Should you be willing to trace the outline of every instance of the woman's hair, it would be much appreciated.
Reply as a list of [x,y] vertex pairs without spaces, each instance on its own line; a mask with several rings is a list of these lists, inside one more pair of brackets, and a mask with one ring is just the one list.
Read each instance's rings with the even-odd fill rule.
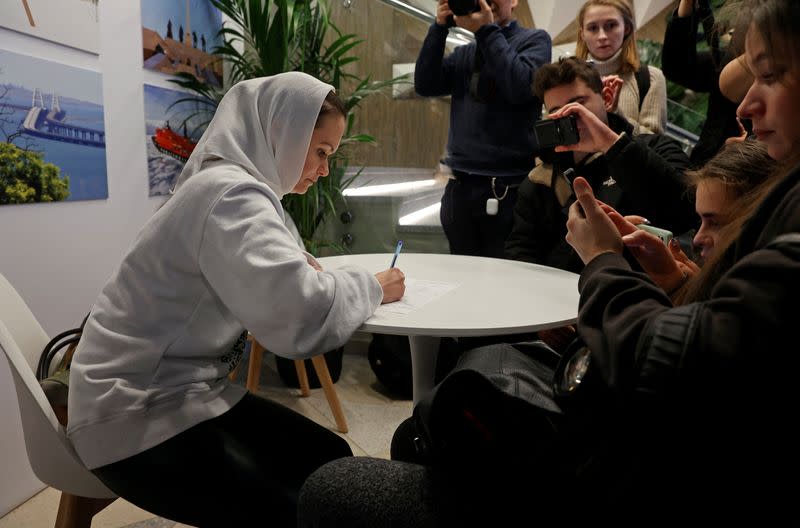
[[[800,152],[793,152],[788,159],[781,162],[772,161],[775,168],[767,179],[737,199],[731,206],[737,213],[736,218],[721,230],[719,242],[712,256],[695,276],[690,279],[684,287],[679,290],[673,298],[675,304],[680,304],[707,299],[716,282],[730,267],[734,257],[734,246],[741,234],[743,227],[759,207],[764,199],[777,183],[781,181],[800,160]],[[747,31],[757,31],[764,39],[770,58],[780,57],[796,80],[800,72],[800,26],[797,22],[800,18],[800,2],[796,0],[748,0],[743,3],[743,8],[740,12],[740,20],[748,20]],[[800,116],[790,116],[799,120]]]
[[534,77],[533,88],[534,95],[540,100],[544,101],[544,93],[553,88],[571,84],[577,79],[581,79],[592,90],[596,93],[602,93],[602,79],[596,69],[589,63],[584,60],[573,57],[561,57],[558,62],[546,64],[538,68]]
[[732,198],[737,199],[748,193],[768,179],[778,166],[777,162],[768,155],[766,144],[751,140],[732,143],[723,146],[718,153],[697,170],[687,171],[686,176],[688,189],[693,190],[701,183],[711,180],[720,180],[725,186],[727,191]]
[[342,118],[347,118],[347,110],[344,103],[338,95],[334,91],[330,91],[323,102],[315,124],[315,128],[320,127],[324,116],[332,114],[339,114]]
[[763,37],[766,47],[767,54],[772,58],[781,57],[782,61],[797,79],[800,69],[800,22],[800,3],[796,0],[773,0],[769,1],[759,0],[755,3],[748,31],[756,31]]
[[585,42],[580,36],[580,30],[583,28],[585,15],[589,7],[600,6],[608,6],[616,8],[621,15],[624,23],[625,36],[621,48],[621,68],[619,73],[623,75],[637,71],[640,66],[640,61],[637,47],[635,34],[636,28],[635,18],[632,5],[628,0],[587,0],[580,9],[576,20],[579,31],[579,36],[576,47],[576,56],[582,59],[588,59],[589,55],[589,51]]

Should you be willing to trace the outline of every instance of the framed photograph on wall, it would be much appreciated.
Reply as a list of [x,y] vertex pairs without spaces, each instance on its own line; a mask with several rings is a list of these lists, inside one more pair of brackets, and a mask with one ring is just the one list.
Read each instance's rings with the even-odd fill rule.
[[[100,73],[0,49],[0,204],[107,199],[108,195],[102,82]],[[16,166],[25,166],[25,171],[12,170]]]
[[98,0],[0,0],[0,25],[19,32],[96,54],[99,53]]
[[181,101],[183,99],[193,99],[192,94],[145,84],[144,91],[145,124],[146,128],[148,168],[149,196],[165,195],[169,193],[189,156],[204,130],[197,112],[197,104],[189,100]]
[[222,86],[222,61],[211,53],[221,42],[217,35],[222,26],[222,15],[208,0],[141,0],[144,68],[172,75],[182,72],[192,74],[199,80],[216,87]]

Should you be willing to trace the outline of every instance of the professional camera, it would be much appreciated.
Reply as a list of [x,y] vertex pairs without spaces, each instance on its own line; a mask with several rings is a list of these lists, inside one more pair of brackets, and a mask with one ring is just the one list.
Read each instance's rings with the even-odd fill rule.
[[534,124],[534,131],[536,135],[539,148],[548,148],[560,145],[570,145],[578,143],[580,139],[579,133],[577,127],[577,118],[573,115],[569,115],[564,117],[556,119],[545,119],[538,121]]
[[450,8],[454,15],[459,16],[467,15],[474,12],[480,11],[480,7],[479,0],[448,0],[448,4]]

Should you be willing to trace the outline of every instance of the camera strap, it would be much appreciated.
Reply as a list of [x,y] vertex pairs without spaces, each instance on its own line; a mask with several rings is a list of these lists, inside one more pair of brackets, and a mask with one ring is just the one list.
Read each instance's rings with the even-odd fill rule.
[[483,55],[481,49],[476,43],[472,72],[469,78],[469,93],[478,102],[484,103],[493,98],[496,90],[496,81],[490,75],[483,83],[483,90],[480,89],[481,85],[481,73],[484,62]]
[[483,63],[483,59],[481,49],[476,43],[472,72],[469,81],[469,93],[475,100],[483,102],[483,98],[479,94],[480,73]]

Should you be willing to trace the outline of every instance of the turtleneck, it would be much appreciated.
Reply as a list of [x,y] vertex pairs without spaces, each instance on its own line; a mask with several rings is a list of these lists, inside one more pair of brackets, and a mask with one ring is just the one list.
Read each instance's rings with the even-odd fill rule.
[[595,68],[601,76],[604,76],[618,73],[620,69],[622,48],[620,48],[613,56],[606,60],[601,60],[594,58],[590,53],[588,58],[594,61]]

